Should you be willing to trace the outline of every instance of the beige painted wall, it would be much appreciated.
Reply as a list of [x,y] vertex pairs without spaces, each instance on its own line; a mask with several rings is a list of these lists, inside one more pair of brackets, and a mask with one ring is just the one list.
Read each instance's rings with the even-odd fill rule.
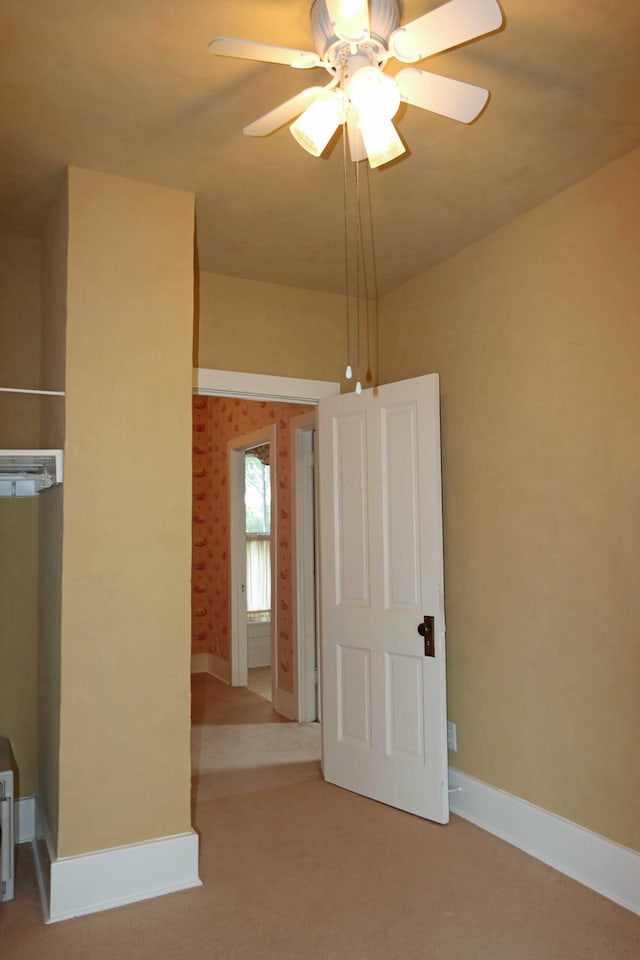
[[[40,387],[41,275],[41,243],[33,238],[0,235],[0,386],[24,389],[36,389]],[[40,399],[29,395],[0,393],[0,448],[29,448],[39,445]]]
[[[61,674],[61,602],[63,515],[63,487],[57,486],[39,494],[39,541],[38,615],[39,621],[38,662],[38,726],[39,810],[55,850],[58,837]],[[40,372],[40,382],[43,389],[65,390],[65,346],[68,230],[68,185],[65,171],[49,210],[43,237],[42,302],[42,326]],[[44,449],[62,447],[64,439],[64,399],[48,397],[42,400],[41,443]]]
[[434,371],[441,374],[449,713],[458,726],[458,752],[450,758],[456,767],[639,851],[640,592],[636,581],[640,567],[640,325],[637,318],[640,299],[640,151],[635,151],[383,298],[380,379],[387,381]]
[[[63,391],[65,387],[65,353],[67,297],[68,197],[68,179],[65,171],[50,207],[44,231],[42,286],[42,323],[40,381],[42,389],[54,391]],[[64,428],[65,398],[48,397],[42,399],[41,432],[41,444],[43,448],[59,449],[64,447]]]
[[38,571],[39,591],[38,598],[39,640],[37,692],[38,696],[38,756],[39,778],[38,801],[41,820],[46,826],[55,850],[58,840],[61,679],[61,631],[63,512],[63,486],[58,485],[43,491],[39,496],[39,560]]
[[[37,707],[36,703],[37,643],[38,500],[0,500],[0,734],[10,737],[19,771],[18,788],[20,796],[33,795],[37,789]],[[0,387],[39,388],[40,364],[40,307],[41,244],[36,239],[12,236],[0,236]],[[0,393],[0,448],[30,448],[39,445],[40,399],[28,395]]]
[[[200,367],[340,382],[345,370],[347,350],[346,302],[343,296],[201,272],[199,276],[198,340],[197,363]],[[363,315],[361,322],[361,371],[364,385],[366,372],[370,372],[369,386],[376,381],[377,318],[371,308],[368,317]],[[350,316],[351,364],[356,367],[356,340],[355,311],[352,305]]]
[[18,770],[18,794],[23,797],[37,793],[37,656],[38,538],[38,498],[20,499],[0,498],[0,735],[10,737]]
[[194,197],[184,193],[73,168],[69,172],[69,225],[66,345],[66,433],[62,580],[61,671],[58,856],[68,856],[190,830],[190,545],[191,395]]

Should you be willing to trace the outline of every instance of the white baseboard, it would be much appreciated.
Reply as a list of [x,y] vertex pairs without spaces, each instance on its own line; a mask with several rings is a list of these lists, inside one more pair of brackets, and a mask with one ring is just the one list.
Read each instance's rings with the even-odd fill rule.
[[197,653],[191,655],[191,674],[208,673],[208,663],[209,653]]
[[198,873],[198,835],[192,831],[184,834],[67,858],[51,858],[49,894],[45,922],[51,923],[202,885]]
[[292,720],[297,720],[297,699],[295,695],[281,689],[277,688],[275,692],[275,698],[274,709],[280,714]]
[[48,824],[35,798],[25,798],[32,801],[34,831],[32,837],[36,876],[45,923],[51,923],[202,885],[198,873],[199,837],[194,831],[183,834],[67,858],[57,858]]
[[449,786],[456,791],[451,794],[451,808],[453,812],[506,841],[636,914],[640,914],[640,854],[574,823],[454,769],[449,769]]
[[225,683],[230,685],[231,675],[231,667],[230,662],[210,653],[200,653],[191,655],[191,673],[207,673],[215,677]]
[[49,911],[51,865],[54,855],[54,847],[48,823],[41,806],[36,799],[35,820],[35,832],[32,847],[37,884],[39,892],[43,919],[48,921]]
[[29,842],[33,840],[36,834],[36,798],[33,796],[18,798],[14,804],[14,821],[16,842],[19,843]]

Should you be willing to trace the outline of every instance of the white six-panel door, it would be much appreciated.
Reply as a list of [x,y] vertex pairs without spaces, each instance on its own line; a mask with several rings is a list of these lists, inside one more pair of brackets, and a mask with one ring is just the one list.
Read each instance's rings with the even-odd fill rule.
[[[436,374],[322,400],[319,405],[319,460],[321,587],[321,644],[323,687],[323,771],[327,781],[440,823],[448,823],[445,650],[438,378]],[[425,615],[434,618],[434,656],[425,656],[425,640],[417,631]]]

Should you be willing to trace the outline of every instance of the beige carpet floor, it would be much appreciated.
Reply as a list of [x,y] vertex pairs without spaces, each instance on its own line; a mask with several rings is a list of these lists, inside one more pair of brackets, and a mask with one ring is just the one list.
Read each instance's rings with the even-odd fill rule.
[[[456,816],[443,828],[323,783],[318,770],[318,727],[296,732],[297,725],[281,722],[265,702],[247,690],[231,691],[206,678],[194,679],[194,758],[195,824],[201,836],[201,875],[204,887],[49,926],[43,926],[28,847],[20,847],[17,899],[0,907],[0,956],[5,960],[299,960],[560,960],[637,960],[640,956],[640,919]],[[238,756],[234,756],[229,727],[236,729]],[[260,762],[251,768],[246,758],[254,750]]]
[[288,722],[273,710],[270,703],[250,689],[227,687],[201,674],[193,683],[193,711],[208,721],[193,724],[191,741],[193,776],[192,796],[195,818],[206,800],[245,793],[252,793],[269,788],[320,778],[320,728],[318,724],[299,724]]
[[264,667],[254,667],[248,669],[248,689],[267,700],[271,701],[272,697],[271,676],[271,666]]

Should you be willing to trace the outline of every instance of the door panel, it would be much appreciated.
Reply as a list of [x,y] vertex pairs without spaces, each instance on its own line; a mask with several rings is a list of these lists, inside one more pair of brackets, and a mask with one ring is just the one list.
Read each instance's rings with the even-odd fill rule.
[[367,605],[369,601],[368,548],[368,516],[366,498],[366,423],[362,415],[336,418],[334,425],[334,494],[336,510],[335,568],[337,579],[337,603],[349,605]]
[[424,763],[424,727],[422,685],[422,658],[393,654],[386,654],[386,703],[387,725],[387,754]]
[[420,573],[418,545],[418,469],[415,439],[416,433],[416,413],[414,403],[403,407],[382,410],[382,446],[383,480],[382,504],[384,529],[385,593],[385,606],[390,607],[418,610]]
[[370,747],[371,739],[370,704],[371,681],[370,672],[370,651],[339,644],[337,648],[338,658],[338,739],[342,742],[350,741],[358,746]]
[[[445,648],[439,426],[439,382],[436,374],[321,401],[319,408],[319,464],[323,703],[323,761],[326,780],[438,822],[448,822]],[[424,641],[416,630],[425,615],[434,617],[435,657],[426,657]]]

